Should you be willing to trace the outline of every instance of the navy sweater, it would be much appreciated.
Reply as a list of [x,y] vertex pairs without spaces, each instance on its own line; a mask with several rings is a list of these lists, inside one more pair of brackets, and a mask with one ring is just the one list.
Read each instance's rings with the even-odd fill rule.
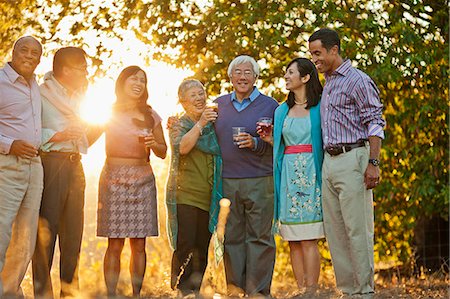
[[[256,123],[260,117],[274,117],[274,110],[278,107],[278,103],[272,98],[265,95],[261,94],[247,107],[243,110],[238,112],[231,102],[231,93],[218,98],[215,102],[218,102],[218,117],[215,123],[215,128],[221,150],[223,161],[223,178],[251,178],[269,176],[273,176],[273,151],[271,146],[260,139],[256,131]],[[232,131],[232,127],[246,127],[246,132],[250,134],[258,139],[258,144],[256,152],[249,148],[240,148],[233,144]]]

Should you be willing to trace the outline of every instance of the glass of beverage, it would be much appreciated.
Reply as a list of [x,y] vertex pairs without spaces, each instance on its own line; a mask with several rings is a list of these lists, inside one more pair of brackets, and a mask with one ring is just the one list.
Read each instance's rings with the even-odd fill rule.
[[214,112],[218,113],[218,104],[217,102],[209,101],[206,103],[206,107],[214,110]]
[[270,136],[272,133],[272,118],[268,117],[262,117],[258,120],[257,124],[261,129],[261,131],[260,135],[263,136]]
[[237,138],[240,134],[245,133],[246,133],[246,128],[244,127],[232,127],[233,141],[234,145],[238,145],[238,140]]
[[146,137],[150,134],[150,130],[146,128],[143,129],[139,131],[138,139],[139,143],[145,143],[145,137]]

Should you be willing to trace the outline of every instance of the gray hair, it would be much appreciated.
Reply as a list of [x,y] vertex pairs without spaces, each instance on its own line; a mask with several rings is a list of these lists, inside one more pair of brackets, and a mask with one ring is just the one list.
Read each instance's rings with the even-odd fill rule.
[[179,101],[181,101],[185,99],[186,94],[188,91],[189,90],[194,87],[199,87],[203,89],[204,91],[204,87],[203,85],[199,80],[193,79],[185,79],[179,86],[178,91],[178,95]]
[[233,60],[229,65],[227,73],[228,73],[229,78],[231,78],[233,69],[237,66],[246,63],[251,63],[252,67],[254,73],[256,78],[259,76],[260,72],[260,68],[255,59],[247,55],[240,55],[233,59]]

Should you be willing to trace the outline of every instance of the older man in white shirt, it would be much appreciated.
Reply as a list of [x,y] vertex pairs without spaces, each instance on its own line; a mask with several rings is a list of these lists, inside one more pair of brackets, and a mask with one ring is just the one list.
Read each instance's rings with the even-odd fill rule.
[[34,37],[26,36],[17,40],[14,46],[11,61],[0,70],[0,297],[4,295],[21,296],[20,284],[25,274],[35,247],[38,218],[43,186],[43,171],[38,151],[41,140],[41,98],[38,86],[34,76],[34,71],[39,63],[42,52],[42,46]]

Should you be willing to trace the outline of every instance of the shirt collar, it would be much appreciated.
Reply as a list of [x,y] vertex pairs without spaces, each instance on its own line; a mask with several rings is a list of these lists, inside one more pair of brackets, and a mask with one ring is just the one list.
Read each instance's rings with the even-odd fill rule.
[[[27,81],[23,76],[19,74],[14,70],[10,64],[10,62],[9,62],[5,64],[4,69],[5,73],[12,83],[16,82],[19,77],[23,78],[23,80]],[[33,73],[31,82],[35,80],[35,73],[34,75]]]
[[349,59],[345,59],[341,65],[337,68],[335,69],[331,75],[325,75],[326,79],[333,77],[335,75],[347,76],[347,75],[352,67],[351,60]]
[[54,83],[57,88],[59,92],[61,92],[65,95],[69,94],[68,93],[68,91],[55,77],[53,71],[48,71],[44,76],[44,82],[48,80],[50,80]]
[[[254,85],[252,92],[248,98],[244,98],[244,100],[249,98],[250,102],[253,102],[260,94],[259,90]],[[234,90],[231,95],[231,101],[237,101],[236,93]]]

